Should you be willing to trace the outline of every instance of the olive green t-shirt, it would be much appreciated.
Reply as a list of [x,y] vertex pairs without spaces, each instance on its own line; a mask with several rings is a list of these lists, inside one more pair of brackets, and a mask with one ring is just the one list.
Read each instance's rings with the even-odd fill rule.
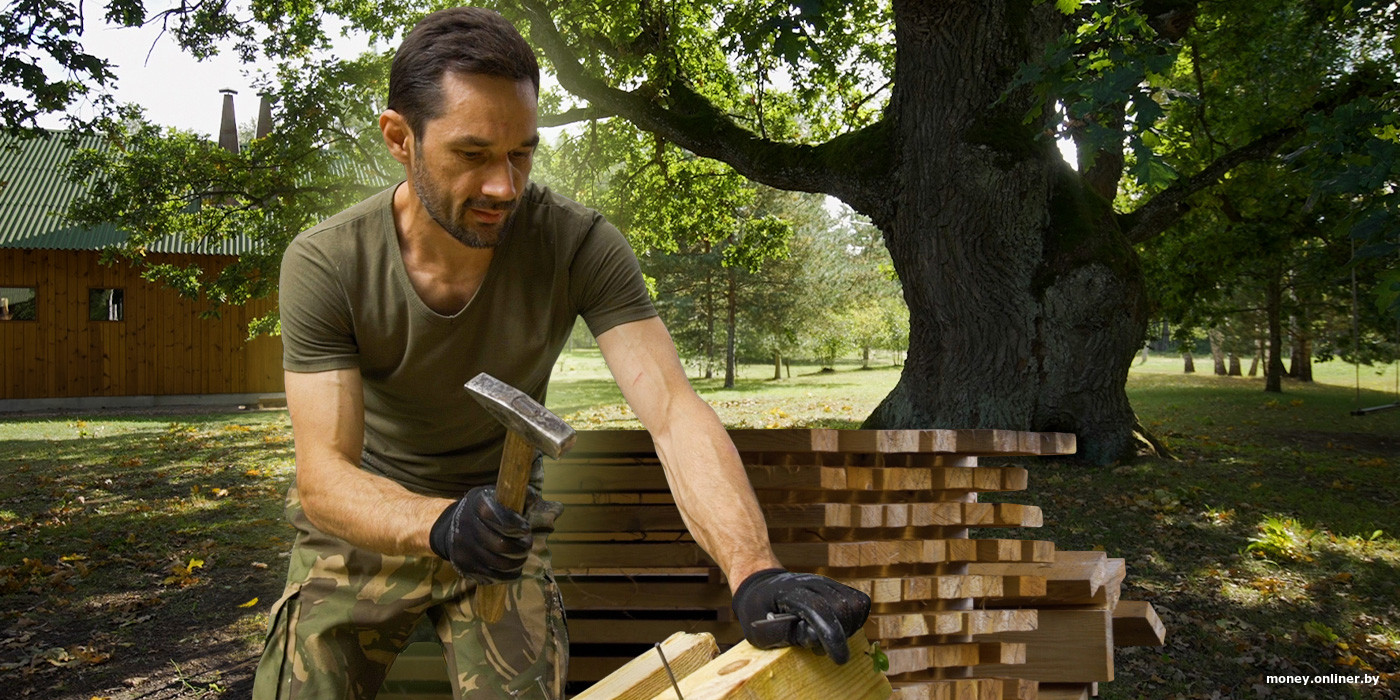
[[410,284],[398,243],[392,214],[392,187],[298,235],[287,249],[281,270],[280,305],[285,369],[301,373],[358,367],[362,376],[365,410],[365,442],[362,466],[424,494],[454,496],[476,485],[494,483],[505,429],[464,390],[464,383],[484,371],[543,402],[552,369],[580,314],[595,335],[621,324],[656,316],[636,258],[622,234],[595,212],[532,183],[527,188],[473,300],[457,314],[445,317],[427,307]]

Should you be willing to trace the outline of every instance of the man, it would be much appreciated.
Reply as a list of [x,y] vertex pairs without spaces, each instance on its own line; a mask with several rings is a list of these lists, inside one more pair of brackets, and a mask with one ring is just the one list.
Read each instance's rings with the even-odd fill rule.
[[[426,615],[444,644],[452,682],[461,698],[561,698],[568,650],[563,614],[544,541],[560,508],[532,494],[524,517],[502,507],[492,495],[504,429],[469,397],[462,384],[482,370],[542,400],[550,372],[578,316],[588,323],[623,394],[653,438],[679,508],[696,541],[716,560],[733,587],[735,612],[751,641],[761,645],[804,644],[845,660],[845,638],[864,625],[870,599],[829,579],[785,572],[772,554],[761,514],[736,452],[714,413],[690,388],[667,331],[653,310],[635,257],[618,231],[595,213],[528,182],[537,133],[538,67],[533,52],[510,24],[491,11],[459,7],[429,15],[407,35],[392,63],[388,105],[379,122],[388,149],[406,169],[406,181],[300,234],[285,253],[280,290],[287,398],[295,436],[297,479],[288,496],[288,515],[297,529],[285,594],[272,611],[266,647],[256,678],[255,697],[372,698],[413,626]],[[510,593],[505,619],[488,626],[471,609],[475,588],[486,583],[507,583]],[[797,612],[805,621],[787,638],[766,638],[752,623],[779,612]]]

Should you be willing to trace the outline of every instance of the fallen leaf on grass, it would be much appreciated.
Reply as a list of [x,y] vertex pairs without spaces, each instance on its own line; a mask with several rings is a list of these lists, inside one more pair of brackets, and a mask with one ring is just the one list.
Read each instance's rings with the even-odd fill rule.
[[190,585],[198,581],[198,578],[193,575],[193,571],[204,566],[204,560],[191,558],[186,565],[176,564],[171,567],[172,575],[167,577],[163,581],[164,585],[176,585],[183,587]]
[[238,605],[239,608],[249,608],[255,606],[259,601],[259,597],[255,597],[245,603]]

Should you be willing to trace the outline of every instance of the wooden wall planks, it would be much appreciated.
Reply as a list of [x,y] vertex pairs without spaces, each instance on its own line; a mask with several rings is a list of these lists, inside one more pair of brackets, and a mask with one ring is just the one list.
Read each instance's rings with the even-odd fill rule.
[[[272,310],[275,300],[261,300],[242,307],[224,307],[220,319],[201,319],[198,314],[208,308],[204,302],[182,298],[172,290],[144,280],[129,265],[101,266],[97,251],[72,251],[0,249],[0,287],[36,287],[39,310],[35,321],[0,321],[0,346],[4,358],[0,371],[0,399],[30,399],[93,396],[121,396],[282,392],[281,340],[267,337],[245,342],[247,322]],[[89,289],[112,288],[124,290],[124,319],[120,321],[89,321]],[[150,255],[179,266],[195,262],[219,268],[233,260],[230,256]]]

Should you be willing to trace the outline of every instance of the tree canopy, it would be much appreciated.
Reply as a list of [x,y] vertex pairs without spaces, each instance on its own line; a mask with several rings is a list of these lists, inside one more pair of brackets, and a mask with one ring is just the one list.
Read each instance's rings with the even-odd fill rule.
[[[1302,269],[1286,252],[1310,240],[1355,242],[1377,310],[1400,315],[1400,208],[1396,2],[1331,0],[1201,3],[1190,0],[969,0],[935,3],[865,0],[604,3],[593,0],[513,0],[490,3],[521,28],[563,90],[542,95],[543,125],[593,121],[583,132],[634,143],[631,157],[666,164],[652,170],[696,190],[684,200],[712,205],[688,211],[638,211],[632,227],[641,251],[725,243],[728,269],[761,270],[783,237],[780,226],[758,229],[752,246],[730,218],[751,205],[732,172],[772,188],[833,195],[869,219],[882,235],[909,310],[909,357],[901,382],[867,422],[870,427],[998,427],[1075,432],[1084,457],[1102,463],[1129,456],[1142,445],[1122,384],[1154,307],[1168,304],[1138,255],[1195,236],[1205,245],[1269,252],[1260,267]],[[398,2],[201,2],[160,9],[136,0],[109,0],[104,22],[164,22],[180,45],[199,55],[230,37],[243,57],[266,56],[282,65],[270,86],[284,119],[274,140],[233,160],[208,158],[180,134],[157,134],[129,110],[99,122],[121,146],[112,158],[87,167],[110,178],[83,215],[121,221],[134,231],[221,236],[220,220],[266,242],[254,274],[268,280],[281,245],[296,231],[357,195],[328,186],[337,166],[382,164],[372,119],[383,92],[386,55],[315,59],[308,49],[326,44],[326,18],[390,41],[436,5]],[[26,127],[37,112],[60,110],[84,89],[110,80],[100,59],[80,50],[81,4],[21,3],[8,21],[4,79],[11,92],[27,93],[28,110],[6,110],[7,126]],[[121,171],[156,153],[189,181],[122,179]],[[1074,139],[1081,167],[1068,168],[1053,145],[1057,135]],[[185,210],[201,197],[218,197],[221,213]],[[1220,288],[1229,265],[1218,255],[1208,282]],[[45,55],[64,67],[57,77],[37,68]],[[140,183],[152,190],[145,199],[122,199]],[[599,168],[646,169],[622,160]],[[200,160],[225,163],[204,173]]]

